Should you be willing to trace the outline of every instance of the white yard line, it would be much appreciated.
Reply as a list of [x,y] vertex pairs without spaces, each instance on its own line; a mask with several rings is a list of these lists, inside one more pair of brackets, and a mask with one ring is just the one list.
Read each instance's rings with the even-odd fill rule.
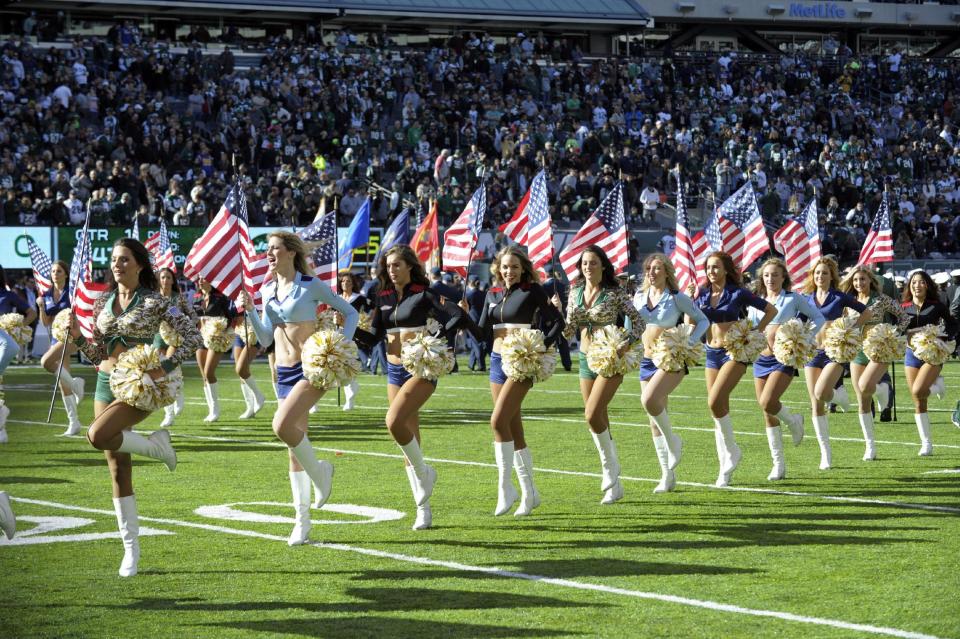
[[[504,578],[536,582],[564,588],[597,592],[605,594],[670,603],[728,613],[778,619],[785,621],[908,639],[939,639],[935,636],[899,629],[796,614],[792,613],[750,608],[736,605],[665,594],[620,588],[604,585],[507,570],[494,567],[473,565],[341,544],[319,543],[312,542],[308,544],[318,549],[344,552],[420,565],[443,568],[454,571],[482,573]],[[273,541],[286,544],[286,537],[229,527],[165,518],[146,517],[141,515],[140,519],[147,522],[198,529],[214,532]],[[113,511],[89,508],[53,502],[21,498],[11,496],[11,501],[64,510],[114,516]]]

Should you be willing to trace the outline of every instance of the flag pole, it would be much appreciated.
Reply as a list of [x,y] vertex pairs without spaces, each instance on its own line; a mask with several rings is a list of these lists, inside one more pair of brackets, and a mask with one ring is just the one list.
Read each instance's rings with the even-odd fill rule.
[[[465,279],[463,289],[462,301],[466,301],[467,285],[469,281],[470,273],[470,268],[474,251],[475,245],[471,247],[471,248],[469,253],[465,271]],[[486,179],[484,178],[481,183],[480,189],[481,187],[483,189],[484,199],[484,207],[486,207]],[[479,230],[481,229],[475,227],[474,230],[476,233],[476,241],[479,242]],[[474,220],[476,220],[477,211],[474,211]]]

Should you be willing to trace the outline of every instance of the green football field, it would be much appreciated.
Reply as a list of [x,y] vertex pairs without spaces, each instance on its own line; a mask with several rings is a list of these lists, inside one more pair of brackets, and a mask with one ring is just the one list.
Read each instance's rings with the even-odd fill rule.
[[[362,376],[357,410],[344,414],[330,395],[311,419],[312,445],[337,468],[330,503],[315,513],[311,546],[287,547],[293,516],[284,447],[271,433],[272,400],[255,421],[236,420],[244,405],[229,361],[219,367],[223,417],[215,425],[201,422],[206,410],[196,366],[187,366],[187,408],[171,431],[180,462],[174,474],[156,461],[136,458],[134,479],[141,518],[140,575],[127,580],[116,575],[122,557],[105,461],[82,437],[61,438],[66,420],[59,398],[52,425],[44,424],[52,377],[37,368],[9,368],[5,377],[10,442],[0,448],[0,489],[10,492],[20,525],[16,539],[0,541],[0,637],[564,637],[960,637],[960,431],[950,423],[950,412],[960,393],[960,363],[946,367],[947,399],[930,401],[935,456],[918,458],[919,442],[901,372],[898,368],[899,422],[877,423],[878,461],[865,462],[855,413],[831,415],[835,468],[821,472],[802,377],[791,386],[786,402],[806,415],[807,439],[796,449],[787,442],[787,480],[768,483],[770,459],[749,371],[732,400],[734,425],[744,456],[730,488],[713,488],[718,466],[701,368],[693,370],[670,399],[674,427],[686,442],[675,493],[653,495],[659,472],[635,375],[626,381],[610,410],[620,454],[626,498],[602,507],[598,456],[583,420],[576,375],[562,372],[530,393],[523,412],[543,505],[528,518],[492,517],[496,496],[487,377],[470,371],[444,378],[421,416],[425,454],[438,472],[431,531],[411,531],[414,507],[401,456],[384,426],[385,377]],[[86,424],[92,417],[93,370],[85,368],[88,393],[79,410]],[[271,397],[267,366],[257,363],[254,374]],[[139,429],[151,432],[163,416],[155,413]]]

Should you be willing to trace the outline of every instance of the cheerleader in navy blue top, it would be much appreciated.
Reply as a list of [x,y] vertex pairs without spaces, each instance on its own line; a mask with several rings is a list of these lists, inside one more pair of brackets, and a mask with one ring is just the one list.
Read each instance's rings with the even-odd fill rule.
[[[229,328],[237,316],[237,310],[234,304],[202,276],[197,278],[196,282],[198,291],[193,304],[195,313],[200,321],[201,333],[203,324],[215,318],[225,318]],[[198,366],[204,381],[204,389],[205,397],[208,407],[208,414],[203,421],[208,422],[216,422],[219,418],[219,411],[218,382],[216,370],[224,352],[218,352],[207,348],[205,344],[196,354]]]
[[[360,291],[360,277],[353,273],[347,272],[341,272],[337,279],[337,294],[345,300],[360,313],[365,313],[370,311],[370,302]],[[355,379],[348,385],[343,387],[345,400],[343,410],[348,412],[354,408],[354,400],[359,388],[359,382]],[[360,353],[361,362],[365,364],[369,356],[364,353]]]
[[709,407],[715,423],[715,439],[720,469],[716,485],[720,487],[728,486],[733,473],[741,458],[741,451],[735,440],[729,406],[730,395],[745,372],[747,363],[734,361],[723,346],[723,340],[732,323],[747,317],[747,309],[752,307],[763,311],[763,316],[757,325],[757,330],[763,332],[776,314],[775,307],[741,286],[741,275],[729,254],[722,252],[714,252],[706,260],[706,274],[709,285],[697,297],[697,304],[711,323],[706,334],[706,367],[705,374]]
[[[829,439],[829,426],[826,406],[834,397],[834,389],[844,370],[843,364],[832,361],[821,348],[810,362],[805,365],[805,377],[812,408],[812,418],[821,454],[820,470],[830,469],[832,462],[832,452]],[[838,290],[840,280],[837,262],[832,258],[824,256],[814,262],[803,290],[808,296],[809,301],[818,308],[826,320],[829,328],[829,323],[842,317],[844,310],[848,308],[860,313],[856,321],[856,326],[861,326],[873,316],[870,310],[851,296]],[[840,398],[839,404],[845,404],[844,400]]]
[[[775,481],[785,479],[785,468],[781,424],[789,426],[794,445],[799,445],[804,437],[802,415],[791,412],[780,400],[797,373],[795,369],[778,361],[769,345],[753,365],[756,397],[764,413],[765,429],[773,464],[768,480]],[[776,308],[777,314],[767,328],[767,344],[773,344],[780,325],[792,319],[803,316],[812,322],[819,333],[826,321],[821,312],[803,295],[791,292],[791,280],[785,262],[778,258],[770,258],[764,262],[758,272],[757,293]],[[751,308],[749,316],[753,323],[759,323],[762,314]]]
[[[60,390],[68,420],[68,426],[63,436],[77,435],[81,429],[77,408],[84,395],[85,381],[82,377],[73,377],[70,370],[71,357],[79,350],[70,341],[60,342],[51,336],[51,345],[41,358],[41,365],[54,376],[61,361],[61,351],[66,347],[60,378]],[[51,288],[36,299],[40,322],[51,332],[54,319],[61,311],[70,309],[70,299],[68,277],[69,267],[64,261],[58,260],[51,265]]]
[[664,254],[656,253],[647,257],[643,265],[644,278],[640,291],[635,294],[633,304],[646,324],[642,337],[644,348],[644,355],[640,370],[643,406],[649,416],[654,446],[661,469],[661,482],[654,488],[653,493],[669,492],[675,488],[675,469],[681,459],[682,443],[680,437],[673,433],[667,407],[668,396],[682,381],[687,371],[676,372],[659,369],[650,358],[656,342],[663,332],[676,326],[686,318],[696,325],[690,337],[692,343],[699,342],[709,326],[709,320],[687,295],[680,292],[673,265]]
[[[907,326],[908,340],[919,328],[929,325],[941,325],[946,335],[945,340],[956,339],[958,330],[957,323],[945,305],[938,300],[938,288],[926,271],[917,271],[911,275],[903,294],[902,308],[910,320]],[[932,394],[941,398],[944,391],[944,382],[941,376],[942,366],[929,363],[918,358],[912,349],[908,347],[905,354],[904,369],[906,378],[915,407],[915,420],[921,442],[920,456],[931,456],[933,451],[928,410],[928,398]]]
[[[20,352],[19,346],[7,332],[0,330],[0,443],[6,443],[8,438],[5,428],[5,424],[9,414],[9,409],[6,405],[3,394],[3,373],[9,364]],[[36,311],[28,306],[24,300],[17,294],[7,289],[4,269],[0,265],[0,314],[16,312],[25,316],[24,324],[28,326],[36,317]]]
[[[548,347],[555,342],[563,327],[563,319],[559,312],[551,303],[527,254],[519,247],[515,245],[503,248],[494,259],[492,269],[494,284],[487,292],[478,326],[485,335],[492,335],[493,339],[489,377],[494,407],[490,420],[494,436],[495,459],[498,467],[498,498],[494,516],[501,516],[520,498],[520,504],[514,514],[518,516],[528,515],[539,505],[540,499],[534,484],[532,456],[525,439],[521,411],[522,402],[533,384],[530,380],[520,382],[508,378],[503,370],[500,352],[503,340],[512,330],[529,328],[539,325],[539,318],[544,320],[544,342]],[[519,497],[512,483],[511,477],[514,467],[521,487]],[[470,311],[465,299],[460,306],[466,312]]]

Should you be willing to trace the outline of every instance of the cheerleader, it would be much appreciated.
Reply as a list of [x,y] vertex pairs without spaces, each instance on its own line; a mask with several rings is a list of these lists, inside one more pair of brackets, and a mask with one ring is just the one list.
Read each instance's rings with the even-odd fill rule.
[[623,379],[623,375],[601,377],[588,366],[586,354],[589,350],[595,330],[608,326],[626,323],[628,345],[624,350],[639,340],[644,328],[644,322],[633,305],[629,295],[616,278],[613,265],[604,251],[596,245],[590,245],[582,253],[578,261],[578,277],[569,294],[566,323],[563,333],[568,340],[577,335],[580,344],[579,374],[580,388],[585,407],[585,417],[600,458],[602,471],[601,491],[605,493],[600,504],[612,504],[623,498],[623,489],[619,480],[620,470],[616,447],[609,428],[608,407]]
[[[937,287],[927,272],[920,270],[912,274],[904,291],[902,307],[909,319],[907,330],[908,339],[922,327],[941,324],[946,335],[945,340],[955,339],[957,334],[957,324],[947,308],[938,298]],[[933,453],[928,406],[929,395],[943,392],[942,366],[923,361],[915,353],[912,347],[908,347],[904,358],[905,374],[915,408],[915,418],[921,442],[920,456],[929,456]]]
[[[495,285],[487,291],[478,326],[485,337],[492,335],[493,341],[489,374],[490,386],[494,407],[490,420],[494,438],[495,458],[498,470],[498,497],[494,516],[504,515],[519,497],[520,504],[514,513],[515,517],[529,515],[541,502],[533,481],[532,455],[525,441],[521,410],[523,400],[533,385],[533,380],[518,381],[508,378],[503,369],[500,351],[505,337],[513,330],[530,328],[538,324],[541,317],[544,321],[544,344],[548,347],[556,341],[563,326],[562,316],[550,302],[525,251],[513,244],[500,250],[493,261],[492,273]],[[515,467],[522,494],[518,496],[510,478]],[[468,303],[464,300],[460,304],[465,313],[469,313]]]
[[157,282],[147,249],[135,239],[121,238],[114,243],[111,259],[111,271],[114,281],[110,290],[97,299],[92,310],[95,319],[93,339],[89,342],[83,338],[75,322],[71,323],[70,333],[74,343],[98,369],[94,408],[95,419],[88,429],[87,438],[96,449],[104,451],[113,481],[113,495],[118,524],[125,552],[118,574],[125,577],[136,575],[139,556],[137,507],[133,489],[131,454],[138,454],[162,461],[172,472],[178,462],[167,430],[161,429],[146,437],[132,431],[132,427],[151,414],[115,399],[110,384],[110,374],[122,353],[138,344],[151,344],[163,321],[167,322],[182,338],[172,356],[161,360],[161,367],[147,371],[152,380],[162,379],[202,344],[202,339],[192,319],[156,291]]
[[720,468],[716,486],[724,487],[729,485],[732,475],[739,463],[742,453],[735,440],[729,406],[730,395],[744,374],[748,363],[735,361],[723,346],[725,336],[733,323],[746,317],[748,308],[752,307],[764,312],[755,328],[762,333],[777,314],[773,305],[742,287],[741,275],[734,264],[732,257],[725,252],[714,252],[706,260],[706,275],[708,284],[696,299],[697,306],[702,310],[710,322],[706,335],[705,376],[709,407],[715,424],[715,441]]
[[[205,324],[217,318],[223,318],[229,327],[237,314],[235,308],[225,296],[201,275],[196,281],[198,291],[194,303],[194,310],[196,315],[200,320],[201,332]],[[203,421],[209,423],[218,421],[220,411],[216,371],[218,365],[226,349],[218,351],[209,347],[205,340],[196,353],[196,358],[204,383],[204,393],[208,408],[208,414]]]
[[[829,439],[829,426],[826,406],[834,397],[834,388],[843,373],[843,364],[831,360],[823,349],[819,349],[811,361],[805,365],[805,379],[811,401],[814,428],[821,454],[820,470],[830,469],[832,462],[832,452]],[[828,330],[830,323],[840,318],[846,307],[860,313],[855,324],[859,328],[873,316],[867,307],[849,295],[837,289],[840,283],[837,263],[833,258],[824,256],[814,262],[803,290],[811,304],[817,307],[827,322],[824,330]],[[839,398],[834,402],[842,405],[847,403],[846,398]]]
[[232,346],[235,365],[235,371],[241,382],[241,391],[245,404],[245,410],[237,419],[244,420],[253,418],[263,407],[266,400],[251,373],[251,364],[257,355],[259,345],[254,332],[248,321],[242,315],[242,310],[232,306],[231,311],[237,315],[234,341]]
[[397,245],[387,250],[379,259],[377,271],[379,286],[376,302],[371,318],[371,335],[361,331],[369,346],[385,338],[387,342],[387,394],[389,406],[385,421],[390,434],[404,453],[408,479],[417,505],[417,511],[413,530],[428,529],[432,524],[432,512],[429,502],[436,479],[436,471],[425,462],[420,445],[419,411],[436,389],[437,381],[414,376],[403,367],[401,357],[403,343],[423,333],[432,314],[445,314],[449,318],[444,329],[449,332],[460,326],[479,336],[479,329],[456,304],[440,296],[429,287],[429,281],[417,256],[409,246]]
[[689,337],[691,345],[699,342],[709,326],[709,320],[694,304],[690,297],[680,292],[673,265],[664,254],[656,253],[647,257],[643,264],[644,278],[640,290],[634,297],[633,304],[646,324],[643,334],[644,356],[641,363],[640,372],[643,405],[649,417],[653,442],[661,470],[661,479],[653,493],[671,492],[675,486],[675,469],[680,461],[682,449],[682,439],[673,433],[667,408],[668,396],[680,383],[688,371],[669,371],[658,368],[651,358],[656,343],[665,330],[676,327],[686,316],[696,325]]
[[[887,372],[889,362],[872,362],[861,349],[850,364],[851,380],[858,402],[858,417],[864,437],[865,449],[863,461],[875,460],[874,423],[872,407],[874,394],[881,410],[887,405],[890,388],[885,379],[889,379]],[[840,284],[840,291],[853,296],[870,310],[871,319],[864,324],[864,337],[871,328],[883,322],[888,322],[895,325],[901,332],[905,329],[910,320],[899,304],[881,292],[879,280],[869,267],[857,264]]]
[[20,349],[17,343],[6,331],[0,330],[0,444],[4,444],[8,442],[8,436],[5,429],[5,425],[10,413],[10,409],[6,406],[5,395],[3,389],[3,374],[10,363],[19,353]]
[[[776,314],[766,329],[768,346],[753,365],[756,396],[764,415],[765,429],[773,465],[767,480],[772,481],[782,480],[785,476],[785,465],[781,425],[785,423],[790,430],[794,445],[800,445],[804,435],[802,415],[791,412],[780,400],[797,374],[796,369],[777,360],[769,344],[775,343],[776,334],[782,324],[801,315],[812,321],[818,334],[826,322],[823,315],[805,296],[791,292],[791,280],[785,262],[779,258],[770,258],[764,262],[759,271],[760,278],[757,284],[757,294],[776,309]],[[764,315],[754,308],[750,308],[748,316],[754,325],[758,325]]]
[[[68,428],[62,435],[71,436],[78,434],[81,428],[77,407],[84,395],[85,381],[82,377],[72,377],[69,366],[71,357],[78,350],[68,341],[62,343],[53,337],[52,326],[55,317],[59,312],[70,308],[70,298],[68,280],[69,265],[59,259],[51,265],[51,288],[36,299],[40,322],[47,328],[51,335],[51,345],[41,358],[41,364],[48,372],[55,375],[62,356],[62,366],[60,376],[60,388],[62,398],[68,419]],[[60,354],[65,347],[66,353]]]
[[16,520],[10,504],[9,495],[4,491],[0,491],[0,528],[8,540],[13,539],[16,529]]
[[245,290],[238,296],[238,306],[246,311],[258,341],[265,346],[275,343],[280,403],[273,419],[273,431],[289,448],[289,475],[296,517],[296,524],[288,540],[289,545],[300,545],[309,541],[311,482],[317,491],[313,506],[319,508],[328,500],[332,486],[333,466],[328,461],[318,461],[308,438],[308,411],[324,393],[304,378],[301,351],[305,342],[316,330],[316,308],[319,303],[327,304],[344,315],[344,336],[352,339],[359,315],[350,305],[335,295],[330,287],[310,274],[303,239],[288,231],[274,231],[268,235],[267,259],[272,279],[261,288],[264,304],[261,317],[255,312],[251,297]]
[[[358,277],[350,272],[343,272],[338,275],[337,293],[355,309],[360,313],[369,312],[369,302],[365,296],[360,292],[358,284]],[[354,407],[354,399],[359,389],[359,383],[355,378],[350,384],[344,387],[345,402],[343,408],[344,411],[351,411]],[[338,322],[342,321],[342,318],[338,317]]]
[[[177,279],[173,271],[168,268],[161,268],[157,273],[160,294],[169,301],[170,305],[179,309],[181,313],[188,316],[194,323],[199,322],[192,306],[186,301],[181,293]],[[160,425],[161,429],[173,425],[175,417],[182,412],[184,405],[183,387],[181,387],[174,403],[165,406],[164,411],[165,416]],[[176,348],[166,343],[159,333],[155,336],[153,346],[165,353],[168,358],[173,356]]]

